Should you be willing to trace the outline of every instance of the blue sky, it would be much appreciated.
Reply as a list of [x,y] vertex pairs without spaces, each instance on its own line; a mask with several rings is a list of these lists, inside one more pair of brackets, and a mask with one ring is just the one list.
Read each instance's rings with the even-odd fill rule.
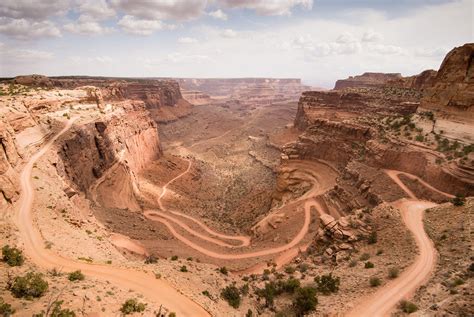
[[429,68],[437,69],[446,53],[454,47],[473,41],[473,0],[377,0],[371,1],[313,0],[58,0],[3,0],[0,4],[0,77],[32,73],[55,75],[150,76],[155,77],[291,77],[302,78],[304,82],[316,86],[331,87],[336,79],[368,71],[399,72],[405,75],[412,75]]

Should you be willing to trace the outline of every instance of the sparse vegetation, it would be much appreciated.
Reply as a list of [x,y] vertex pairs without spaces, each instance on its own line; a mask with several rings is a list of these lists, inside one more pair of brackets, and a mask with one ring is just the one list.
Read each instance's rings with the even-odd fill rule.
[[64,301],[60,300],[62,301],[55,301],[52,306],[52,309],[49,315],[49,317],[74,317],[76,316],[75,312],[71,310],[66,308],[64,309],[63,310],[62,305]]
[[369,236],[368,239],[368,244],[373,244],[377,243],[377,233],[376,231],[372,231]]
[[327,274],[320,276],[316,276],[314,280],[315,280],[317,287],[316,287],[318,291],[319,292],[325,295],[329,295],[329,294],[338,292],[340,283],[340,278],[338,277],[333,277],[332,273],[328,274]]
[[188,272],[187,268],[184,264],[182,267],[181,265],[180,272]]
[[381,285],[381,279],[377,277],[371,277],[369,280],[370,286],[373,287],[377,287]]
[[9,245],[5,245],[2,249],[2,261],[6,263],[10,266],[21,266],[24,262],[24,258],[22,254],[22,251],[14,247],[10,247]]
[[85,279],[85,277],[83,273],[79,270],[72,272],[68,274],[68,279],[71,281],[81,281]]
[[364,268],[368,269],[373,268],[374,268],[374,264],[372,262],[368,261],[367,261],[364,266]]
[[0,316],[7,317],[8,317],[14,314],[15,310],[13,309],[11,305],[5,302],[4,301],[2,297],[0,297]]
[[173,255],[171,258],[171,261],[175,261],[178,260],[178,256],[177,255]]
[[365,261],[369,259],[370,257],[371,256],[367,253],[363,253],[360,257],[360,259],[359,257],[360,261]]
[[122,306],[120,310],[124,315],[132,314],[133,313],[138,312],[142,312],[145,310],[146,306],[146,304],[138,302],[136,299],[128,299]]
[[154,264],[158,262],[158,258],[156,256],[152,255],[151,255],[147,257],[146,256],[145,263],[146,264]]
[[455,206],[462,206],[464,205],[466,200],[464,196],[459,194],[457,194],[452,200],[452,204]]
[[219,270],[219,272],[225,275],[228,275],[228,271],[226,267],[224,266],[225,267],[220,267]]
[[417,311],[418,309],[417,305],[411,302],[406,300],[402,300],[399,305],[401,310],[406,313],[409,314],[410,314]]
[[395,267],[393,267],[389,269],[388,273],[388,277],[391,279],[397,278],[399,275],[399,269]]
[[39,273],[29,272],[24,276],[19,276],[15,277],[13,281],[9,283],[8,288],[15,297],[20,298],[24,298],[29,299],[36,298],[40,297],[44,295],[48,289],[48,282],[43,279],[43,275]]
[[300,288],[296,291],[296,295],[293,301],[293,307],[297,316],[303,316],[307,313],[315,309],[318,303],[316,295],[316,289],[312,287],[304,287]]
[[229,285],[221,291],[221,296],[227,301],[230,306],[234,308],[238,308],[239,307],[241,302],[241,298],[239,290],[235,285]]

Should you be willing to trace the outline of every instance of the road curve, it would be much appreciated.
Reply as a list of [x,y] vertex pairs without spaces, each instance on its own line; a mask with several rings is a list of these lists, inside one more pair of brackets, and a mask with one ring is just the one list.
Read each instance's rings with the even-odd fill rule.
[[400,210],[403,221],[412,234],[418,247],[419,254],[415,257],[415,262],[411,265],[396,279],[388,283],[360,303],[346,315],[351,317],[362,316],[388,316],[393,309],[401,300],[412,296],[416,289],[428,280],[431,273],[434,270],[436,262],[436,249],[424,230],[423,217],[424,211],[429,208],[436,206],[433,202],[418,200],[413,192],[397,177],[402,174],[412,179],[417,179],[420,183],[428,188],[449,198],[455,197],[453,195],[441,191],[428,184],[418,177],[409,173],[392,170],[385,170],[386,174],[403,190],[404,190],[411,199],[401,199],[390,204]]
[[21,194],[15,220],[19,229],[20,237],[24,244],[24,249],[25,253],[35,265],[46,269],[61,268],[65,271],[81,270],[86,276],[110,282],[125,289],[132,289],[142,294],[147,298],[163,305],[172,311],[176,312],[178,316],[209,316],[211,315],[196,303],[180,293],[170,285],[163,280],[157,280],[154,275],[137,271],[119,268],[108,265],[82,263],[62,257],[45,248],[43,240],[38,230],[33,225],[32,207],[34,198],[34,190],[31,181],[31,177],[33,165],[40,157],[46,153],[57,139],[69,129],[77,118],[70,119],[64,128],[50,140],[36,153],[31,158],[24,167],[20,175]]

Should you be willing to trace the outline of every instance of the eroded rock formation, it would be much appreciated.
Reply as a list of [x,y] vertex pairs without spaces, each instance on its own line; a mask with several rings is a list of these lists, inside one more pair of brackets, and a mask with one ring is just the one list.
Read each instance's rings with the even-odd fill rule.
[[402,78],[401,73],[383,73],[367,72],[361,75],[351,76],[346,79],[337,80],[334,89],[339,90],[347,88],[358,88],[379,87],[385,85],[388,81],[395,80]]

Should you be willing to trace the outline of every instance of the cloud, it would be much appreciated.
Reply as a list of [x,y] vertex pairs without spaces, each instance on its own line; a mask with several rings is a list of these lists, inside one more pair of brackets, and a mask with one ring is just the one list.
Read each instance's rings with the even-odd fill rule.
[[105,0],[80,0],[77,10],[81,15],[82,20],[87,17],[92,20],[104,20],[115,16],[115,12],[108,4]]
[[233,38],[237,37],[238,33],[235,31],[231,29],[225,29],[220,32],[220,34],[221,36],[227,38]]
[[440,47],[438,48],[421,48],[415,49],[415,56],[422,57],[444,57],[447,53],[450,50],[445,47]]
[[233,8],[242,8],[255,10],[257,14],[264,15],[290,15],[291,11],[294,7],[298,6],[302,7],[306,9],[312,9],[313,4],[313,0],[250,0],[221,0],[219,2],[228,7]]
[[210,57],[206,55],[198,54],[191,54],[175,53],[171,53],[166,56],[165,60],[174,63],[189,62],[193,62],[200,63],[205,61],[210,60]]
[[208,15],[216,19],[218,19],[226,21],[228,18],[227,14],[225,13],[220,9],[217,9],[219,10],[209,12]]
[[403,55],[407,53],[405,49],[404,49],[399,46],[394,45],[374,44],[369,44],[367,47],[368,52],[383,55]]
[[362,37],[362,42],[380,42],[384,39],[382,34],[374,31],[373,30],[369,30],[365,32]]
[[49,52],[37,50],[27,49],[23,49],[9,48],[4,44],[0,42],[0,52],[4,58],[8,58],[9,61],[22,62],[35,62],[39,60],[48,60],[53,58],[53,54]]
[[62,35],[60,31],[53,22],[47,21],[37,22],[24,19],[15,19],[0,17],[0,33],[10,37],[23,40],[40,38],[41,37],[58,37]]
[[42,1],[20,0],[2,0],[0,3],[0,16],[18,19],[28,19],[40,21],[54,15],[58,15],[65,14],[69,9],[72,3],[68,0],[50,0]]
[[104,56],[87,57],[77,56],[70,56],[69,58],[73,63],[78,64],[85,64],[83,63],[92,64],[110,64],[115,62],[115,59],[109,56],[104,55]]
[[164,29],[171,29],[175,27],[172,25],[167,25],[161,21],[157,20],[153,20],[139,19],[135,18],[134,16],[126,15],[117,23],[126,33],[140,35],[150,35],[156,31]]
[[153,1],[145,0],[110,0],[111,6],[117,10],[124,12],[127,15],[131,15],[144,20],[175,20],[184,21],[196,18],[202,15],[207,4],[207,0],[157,0]]
[[98,35],[110,33],[114,30],[111,28],[104,27],[97,22],[93,21],[80,21],[76,23],[69,23],[65,25],[64,24],[64,29],[69,32],[84,35]]
[[182,37],[178,39],[178,43],[185,44],[190,44],[197,43],[198,41],[197,39],[189,37]]

